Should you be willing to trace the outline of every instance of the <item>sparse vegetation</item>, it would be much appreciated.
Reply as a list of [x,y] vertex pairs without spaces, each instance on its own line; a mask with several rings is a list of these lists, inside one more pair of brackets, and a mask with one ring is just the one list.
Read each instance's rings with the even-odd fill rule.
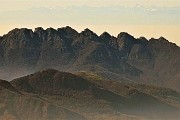
[[[95,120],[114,120],[118,119],[129,120],[152,120],[156,119],[161,120],[179,120],[179,93],[169,89],[162,88],[131,83],[131,84],[116,82],[118,81],[106,80],[100,76],[93,73],[86,72],[82,72],[75,74],[68,73],[64,72],[60,72],[56,70],[49,69],[44,71],[43,71],[13,80],[10,83],[5,81],[0,82],[0,119],[6,119],[4,118],[23,120],[23,119],[52,120],[60,119],[65,120],[78,120],[82,119]],[[4,87],[4,82],[9,86]]]

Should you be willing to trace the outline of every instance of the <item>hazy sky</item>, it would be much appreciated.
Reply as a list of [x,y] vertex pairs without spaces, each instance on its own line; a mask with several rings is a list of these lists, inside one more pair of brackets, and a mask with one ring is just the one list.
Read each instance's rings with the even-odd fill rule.
[[68,25],[79,31],[79,32],[88,27],[95,32],[99,34],[106,31],[115,36],[119,33],[125,31],[136,37],[144,36],[148,38],[148,39],[152,37],[157,38],[163,36],[169,40],[169,41],[174,42],[180,45],[180,0],[0,0],[0,35],[6,34],[10,30],[16,27],[23,28],[21,27],[26,27],[34,29],[36,27],[41,26],[45,28],[50,27],[58,28],[59,27],[63,27]]

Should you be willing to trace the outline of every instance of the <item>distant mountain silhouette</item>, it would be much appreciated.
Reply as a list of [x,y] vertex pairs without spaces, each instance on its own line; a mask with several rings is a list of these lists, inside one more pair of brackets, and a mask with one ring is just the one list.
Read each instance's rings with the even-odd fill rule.
[[80,33],[68,26],[67,27],[59,28],[56,30],[52,28],[44,29],[40,27],[36,28],[35,31],[25,28],[19,29],[17,28],[11,31],[0,38],[0,79],[10,79],[33,73],[40,70],[47,69],[54,69],[71,72],[82,71],[90,71],[110,79],[114,79],[119,81],[128,82],[135,82],[171,88],[175,90],[180,91],[179,87],[180,69],[180,48],[173,43],[171,43],[161,36],[158,40],[153,38],[149,40],[143,37],[137,39],[127,33],[123,32],[116,37],[112,36],[106,32],[103,33],[99,36],[95,33],[87,28]]

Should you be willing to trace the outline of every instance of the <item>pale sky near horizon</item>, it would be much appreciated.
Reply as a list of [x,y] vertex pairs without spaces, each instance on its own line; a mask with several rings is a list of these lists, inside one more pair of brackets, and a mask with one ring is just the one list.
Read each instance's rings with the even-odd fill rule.
[[59,27],[70,26],[80,32],[85,28],[89,28],[98,34],[100,34],[105,31],[106,31],[115,36],[121,32],[127,32],[136,37],[144,36],[149,39],[153,37],[158,38],[162,36],[166,38],[170,41],[175,43],[180,46],[180,0],[0,0],[0,36],[6,33],[14,28],[20,28],[25,27],[33,29],[37,27],[41,26],[45,28],[52,27],[57,28]]

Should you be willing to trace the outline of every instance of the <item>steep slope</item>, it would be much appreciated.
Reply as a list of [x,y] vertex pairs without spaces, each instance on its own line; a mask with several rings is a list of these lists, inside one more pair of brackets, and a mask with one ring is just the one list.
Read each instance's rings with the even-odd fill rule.
[[0,80],[0,89],[1,91],[6,90],[10,90],[8,91],[14,92],[18,94],[21,94],[18,90],[13,87],[10,83],[4,80]]
[[[130,119],[130,115],[134,115],[134,118],[142,119],[140,118],[149,119],[170,119],[178,120],[178,115],[179,109],[177,104],[171,104],[162,97],[161,96],[155,97],[147,92],[143,92],[130,85],[126,84],[122,84],[114,81],[110,81],[98,80],[90,78],[86,78],[86,76],[79,75],[75,75],[70,73],[60,72],[56,70],[49,69],[49,70],[38,72],[34,74],[13,80],[11,83],[14,87],[20,91],[25,94],[34,94],[34,95],[51,102],[57,105],[71,110],[81,114],[90,119],[96,119],[103,116],[107,119],[111,116],[118,118],[127,117],[126,119]],[[179,95],[177,92],[176,98],[179,99]],[[178,100],[175,101],[178,103]]]
[[[36,61],[37,63],[35,67],[36,67],[36,69],[54,68],[63,69],[67,68],[65,67],[71,65],[74,60],[74,54],[72,50],[71,43],[74,35],[78,35],[78,33],[74,30],[72,28],[66,27],[67,28],[58,29],[58,31],[52,28],[49,28],[45,30],[41,29],[43,28],[38,28],[35,30],[35,34],[37,34],[42,42],[41,45],[41,52],[39,56],[39,59]],[[68,34],[69,34],[69,36],[65,35]]]
[[128,59],[128,63],[142,71],[143,71],[144,74],[141,74],[140,78],[140,82],[147,84],[157,85],[165,87],[172,88],[179,91],[179,86],[180,86],[179,82],[180,74],[180,53],[180,48],[174,44],[169,42],[169,41],[162,37],[158,38],[160,39],[150,39],[149,42],[142,38],[139,39],[142,40],[146,41],[139,44],[135,44],[132,49],[129,55]]
[[0,119],[3,120],[25,120],[23,119],[31,120],[35,120],[33,119],[40,120],[60,120],[58,119],[67,120],[74,120],[74,119],[78,120],[82,120],[86,119],[82,116],[69,110],[59,107],[54,105],[49,102],[32,95],[28,94],[25,95],[15,89],[9,82],[2,80],[0,80]]
[[40,47],[40,41],[36,38],[38,37],[34,35],[33,31],[29,29],[24,28],[22,29],[15,29],[11,31],[6,35],[3,36],[3,40],[1,43],[1,48],[5,64],[4,62],[4,64],[11,67],[13,66],[18,67],[16,66],[27,67],[25,66],[30,67],[35,64],[36,64],[37,59],[38,59]]
[[151,47],[153,50],[153,54],[155,54],[155,61],[154,71],[160,71],[157,73],[159,73],[158,75],[161,79],[163,81],[158,84],[164,83],[165,87],[174,86],[175,89],[178,90],[179,90],[180,82],[179,84],[180,72],[180,48],[174,44],[173,43],[169,43],[165,38],[162,37],[157,40],[155,40],[151,39],[149,43]]

